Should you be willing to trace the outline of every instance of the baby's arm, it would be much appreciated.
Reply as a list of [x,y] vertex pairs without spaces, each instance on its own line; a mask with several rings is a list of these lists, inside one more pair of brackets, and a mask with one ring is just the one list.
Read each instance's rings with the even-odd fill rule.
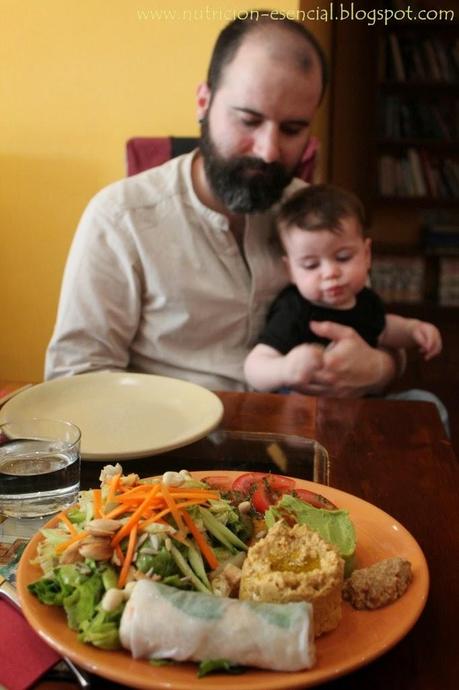
[[295,347],[285,355],[267,345],[260,343],[254,347],[245,360],[244,369],[246,379],[251,386],[260,391],[272,391],[284,387],[296,388],[307,384],[314,372],[322,366],[323,348],[317,345],[302,344]]
[[406,348],[418,346],[425,359],[428,360],[439,354],[442,348],[442,341],[440,332],[433,324],[415,319],[404,318],[400,316],[392,314],[387,314],[385,327],[379,338],[378,344],[383,347],[396,348]]

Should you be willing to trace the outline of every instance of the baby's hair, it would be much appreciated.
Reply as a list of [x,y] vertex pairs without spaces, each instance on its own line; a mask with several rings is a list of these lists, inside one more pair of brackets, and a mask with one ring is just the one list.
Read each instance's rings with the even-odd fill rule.
[[354,194],[336,186],[328,184],[320,184],[301,188],[291,196],[283,203],[277,216],[278,226],[281,232],[285,231],[294,226],[308,231],[323,230],[328,230],[339,234],[342,230],[341,220],[350,217],[357,219],[363,235],[365,232],[366,223],[364,206]]

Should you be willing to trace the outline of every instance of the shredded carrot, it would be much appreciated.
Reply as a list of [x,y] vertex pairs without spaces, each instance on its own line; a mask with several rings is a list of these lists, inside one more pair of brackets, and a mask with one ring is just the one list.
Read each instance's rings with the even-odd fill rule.
[[[127,507],[132,506],[140,505],[145,499],[149,494],[146,494],[142,496],[123,498],[125,497],[121,497],[118,503],[123,505]],[[154,497],[149,505],[160,505],[164,502],[161,496],[158,497]]]
[[139,520],[139,531],[143,531],[149,525],[155,523],[166,525],[170,527],[169,523],[162,518],[170,512],[169,508],[166,508],[158,513],[157,513],[146,519],[141,522]]
[[109,505],[109,504],[114,502],[114,498],[121,478],[121,473],[116,473],[112,478],[109,485],[109,490],[105,502],[105,506]]
[[127,498],[130,496],[137,496],[149,493],[152,486],[159,486],[159,484],[139,484],[129,489],[125,489],[122,494],[118,494],[117,498]]
[[139,507],[134,512],[126,523],[116,533],[112,540],[112,546],[116,546],[130,531],[134,525],[136,525],[139,520],[142,516],[145,508],[147,508],[149,504],[159,490],[159,484],[152,486],[150,492]]
[[102,509],[101,494],[101,490],[99,489],[94,489],[92,490],[93,498],[93,504],[94,518],[98,518],[102,517]]
[[176,504],[178,509],[179,508],[181,509],[186,507],[195,505],[199,505],[203,503],[203,501],[198,499],[190,499]]
[[120,565],[121,567],[124,561],[124,555],[119,544],[118,543],[115,547],[115,551],[118,557],[118,558]]
[[218,499],[220,496],[219,492],[213,490],[201,489],[197,488],[175,487],[169,487],[171,493],[175,495],[186,495],[201,496],[204,498],[211,498]]
[[171,494],[166,484],[162,484],[161,488],[161,492],[167,505],[169,508],[179,530],[182,535],[185,535],[185,530],[182,518],[181,517],[180,510],[178,509],[174,499]]
[[150,524],[158,522],[164,524],[164,521],[160,518],[164,518],[163,517],[171,512],[169,506],[158,513],[155,514],[148,518],[142,522],[140,528],[144,529]]
[[56,553],[60,553],[64,551],[67,547],[76,542],[82,539],[86,536],[88,535],[88,533],[84,531],[83,531],[76,534],[69,539],[64,542],[61,543],[56,546],[55,551]]
[[108,513],[104,514],[104,518],[111,519],[118,517],[128,511],[128,510],[125,505],[122,505],[118,506]]
[[208,543],[204,536],[197,526],[188,512],[185,509],[182,513],[182,517],[195,540],[201,552],[207,561],[212,570],[214,570],[219,566],[219,562],[212,548]]
[[120,573],[118,581],[118,586],[121,590],[123,588],[127,578],[130,565],[131,565],[134,553],[137,537],[137,524],[134,525],[129,535],[128,547],[126,553]]
[[65,523],[71,535],[73,536],[77,534],[77,531],[72,523],[64,512],[62,512],[58,515],[58,519]]
[[203,495],[198,493],[188,492],[184,492],[180,493],[170,493],[176,501],[189,498],[199,500],[200,503],[205,503],[214,498],[213,496]]

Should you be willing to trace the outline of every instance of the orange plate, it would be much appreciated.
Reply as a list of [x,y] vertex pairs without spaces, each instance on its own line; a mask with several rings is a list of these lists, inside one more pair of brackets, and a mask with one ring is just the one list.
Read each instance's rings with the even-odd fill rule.
[[[106,678],[140,689],[209,690],[274,690],[310,687],[338,677],[367,664],[387,651],[408,633],[422,612],[427,598],[429,583],[429,576],[426,561],[420,547],[408,531],[392,517],[369,503],[344,492],[322,485],[297,479],[298,486],[321,493],[341,508],[348,510],[355,526],[357,535],[357,560],[360,568],[381,559],[396,556],[404,557],[412,563],[413,581],[404,596],[392,605],[376,611],[355,611],[347,604],[343,604],[343,618],[338,628],[317,641],[318,661],[313,669],[294,673],[249,670],[242,675],[213,674],[198,680],[196,673],[197,665],[190,663],[178,663],[170,666],[154,667],[145,660],[135,660],[125,651],[104,651],[78,642],[75,633],[67,627],[63,609],[42,605],[27,589],[27,585],[40,577],[41,569],[30,564],[42,535],[36,534],[25,550],[18,568],[17,583],[24,614],[34,629],[55,649],[90,671]],[[197,478],[222,472],[193,472]],[[241,473],[227,472],[235,477]]]

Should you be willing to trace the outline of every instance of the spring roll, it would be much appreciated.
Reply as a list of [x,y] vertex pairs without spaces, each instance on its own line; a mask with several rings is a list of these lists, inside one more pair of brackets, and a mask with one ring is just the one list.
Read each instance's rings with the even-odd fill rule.
[[208,659],[226,659],[235,664],[281,671],[296,671],[312,667],[315,662],[315,653],[312,606],[305,602],[282,604],[258,603],[181,590],[144,579],[136,584],[123,612],[120,628],[121,643],[136,658],[185,660],[200,661]]

